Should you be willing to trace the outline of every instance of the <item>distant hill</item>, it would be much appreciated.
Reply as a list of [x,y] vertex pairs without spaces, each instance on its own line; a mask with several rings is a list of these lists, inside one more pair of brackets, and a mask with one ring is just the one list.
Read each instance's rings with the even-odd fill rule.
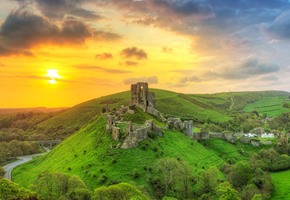
[[[207,121],[220,122],[230,120],[232,113],[245,111],[248,112],[256,111],[262,114],[267,114],[268,116],[275,117],[279,116],[282,112],[290,112],[290,108],[283,108],[282,104],[289,98],[290,93],[281,91],[269,91],[247,92],[237,92],[208,94],[183,94],[157,89],[151,89],[151,91],[155,92],[156,100],[156,108],[166,116],[180,117],[186,119],[191,119],[195,121]],[[128,105],[130,101],[130,92],[128,91],[98,98],[79,104],[56,116],[45,121],[38,125],[39,130],[47,134],[60,135],[66,136],[78,130],[93,120],[102,113],[102,108],[108,104],[110,109],[118,108],[122,105]]]
[[68,109],[67,107],[51,108],[41,107],[37,107],[35,108],[0,108],[0,115],[15,114],[19,113],[36,112],[42,112],[44,113],[55,112]]

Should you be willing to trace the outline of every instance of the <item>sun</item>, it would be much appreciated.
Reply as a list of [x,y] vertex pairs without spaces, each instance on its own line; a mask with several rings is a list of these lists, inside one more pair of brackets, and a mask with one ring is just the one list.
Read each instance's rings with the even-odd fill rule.
[[51,84],[56,84],[58,79],[62,78],[61,77],[58,72],[58,70],[54,69],[49,69],[48,71],[47,69],[47,74],[45,75],[51,79],[47,81]]

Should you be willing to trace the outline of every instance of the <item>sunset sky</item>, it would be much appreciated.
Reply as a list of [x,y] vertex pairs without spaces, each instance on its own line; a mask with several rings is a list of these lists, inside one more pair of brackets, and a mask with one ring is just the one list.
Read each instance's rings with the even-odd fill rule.
[[0,108],[21,107],[34,107],[41,106],[52,107],[71,106],[93,98],[122,91],[129,89],[131,83],[139,81],[148,81],[150,87],[175,91],[183,93],[210,93],[226,91],[265,90],[281,90],[290,91],[289,77],[290,73],[290,0],[0,0]]

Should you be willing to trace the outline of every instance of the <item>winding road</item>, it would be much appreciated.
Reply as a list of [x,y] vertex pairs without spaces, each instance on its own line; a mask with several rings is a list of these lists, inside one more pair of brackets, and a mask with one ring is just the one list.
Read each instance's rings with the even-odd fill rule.
[[6,172],[6,175],[5,173],[4,178],[9,179],[7,180],[12,180],[12,175],[11,177],[12,171],[15,167],[16,167],[32,160],[34,157],[41,156],[49,152],[50,150],[47,148],[43,148],[47,151],[44,153],[40,154],[36,154],[24,156],[17,157],[17,160],[16,161],[11,163],[4,166],[3,167]]

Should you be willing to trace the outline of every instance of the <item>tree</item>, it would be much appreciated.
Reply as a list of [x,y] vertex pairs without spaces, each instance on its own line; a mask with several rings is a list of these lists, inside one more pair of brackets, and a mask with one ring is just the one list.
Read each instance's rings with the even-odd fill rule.
[[68,196],[70,200],[89,200],[91,199],[91,195],[92,195],[90,190],[83,188],[77,188],[69,192],[67,196]]
[[76,199],[78,199],[80,195],[84,197],[88,196],[89,191],[88,191],[87,187],[81,179],[76,176],[71,176],[58,173],[52,173],[46,172],[42,174],[41,174],[36,181],[31,187],[33,191],[37,192],[37,193],[41,199],[52,200],[57,199],[62,196],[71,196]]
[[281,153],[288,154],[289,152],[289,138],[288,133],[282,133],[280,136],[278,143],[278,146]]
[[2,178],[0,178],[0,199],[7,200],[13,200],[17,199],[26,200],[37,200],[36,194],[30,191],[25,189],[14,183],[6,179]]
[[242,161],[232,166],[230,171],[228,175],[228,179],[230,183],[235,187],[233,188],[239,189],[243,187],[248,184],[248,183],[254,176],[254,171],[248,162],[244,161]]
[[256,185],[252,184],[249,184],[245,187],[244,187],[241,193],[241,196],[243,200],[248,200],[253,198],[255,194],[259,194],[260,192]]
[[130,199],[147,200],[148,198],[144,195],[142,194],[140,190],[139,190],[134,186],[127,183],[119,183],[119,184],[106,187],[105,186],[95,189],[92,200],[112,200],[110,199],[119,200]]
[[6,173],[3,167],[0,166],[0,178],[3,177],[4,177],[5,173]]
[[262,200],[262,195],[260,194],[255,194],[251,200]]
[[219,172],[217,168],[216,167],[212,167],[202,172],[199,177],[200,188],[199,191],[200,194],[205,194],[209,193],[213,194],[215,191],[215,189],[218,185],[218,176]]
[[238,192],[231,186],[229,182],[223,182],[225,183],[221,183],[218,187],[217,191],[218,195],[217,195],[219,200],[240,200],[240,198]]
[[150,182],[156,195],[160,198],[167,196],[175,197],[179,199],[187,199],[189,195],[191,187],[190,179],[192,178],[192,172],[190,167],[186,164],[175,159],[171,158],[163,158],[158,161],[155,165],[153,169],[154,169]]

